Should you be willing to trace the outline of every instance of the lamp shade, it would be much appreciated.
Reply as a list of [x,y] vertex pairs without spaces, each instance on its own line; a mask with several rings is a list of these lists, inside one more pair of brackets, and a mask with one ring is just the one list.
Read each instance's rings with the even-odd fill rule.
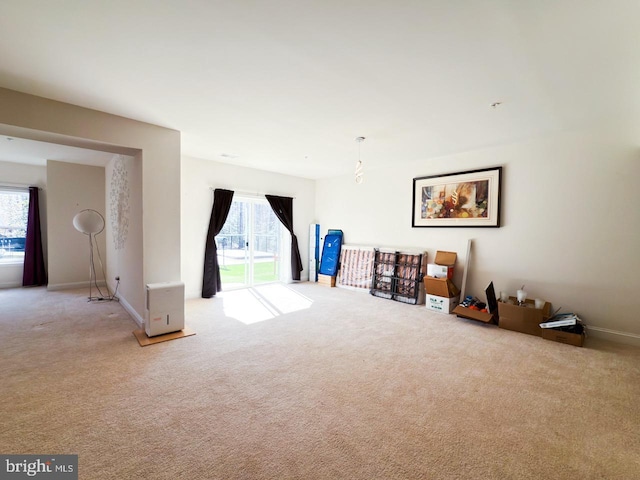
[[85,209],[76,214],[73,220],[74,227],[79,231],[85,234],[98,234],[105,228],[105,222],[103,216],[95,210]]

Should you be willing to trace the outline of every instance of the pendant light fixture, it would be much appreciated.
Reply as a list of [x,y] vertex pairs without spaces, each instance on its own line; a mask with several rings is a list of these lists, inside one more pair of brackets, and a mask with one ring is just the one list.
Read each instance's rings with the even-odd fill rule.
[[358,137],[354,140],[358,143],[358,160],[356,164],[355,173],[355,182],[360,185],[363,181],[363,164],[360,157],[360,148],[361,144],[365,139],[365,137]]

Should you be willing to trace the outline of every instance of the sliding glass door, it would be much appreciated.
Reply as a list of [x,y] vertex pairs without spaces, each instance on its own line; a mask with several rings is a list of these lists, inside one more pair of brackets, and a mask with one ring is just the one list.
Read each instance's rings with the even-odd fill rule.
[[246,287],[280,280],[280,272],[282,237],[282,226],[266,200],[235,195],[225,224],[220,234],[216,237],[222,285],[223,290]]

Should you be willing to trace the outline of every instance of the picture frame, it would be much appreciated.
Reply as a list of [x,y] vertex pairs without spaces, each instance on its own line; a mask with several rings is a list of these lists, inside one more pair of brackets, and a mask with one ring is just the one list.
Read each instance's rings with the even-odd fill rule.
[[476,170],[413,178],[412,227],[500,227],[500,203],[502,166]]

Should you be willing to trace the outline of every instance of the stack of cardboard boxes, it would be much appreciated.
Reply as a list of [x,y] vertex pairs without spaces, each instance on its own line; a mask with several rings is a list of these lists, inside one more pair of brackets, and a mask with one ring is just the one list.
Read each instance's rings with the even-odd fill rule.
[[424,281],[426,293],[425,303],[427,308],[435,312],[450,314],[459,302],[459,290],[452,281],[454,273],[454,268],[457,256],[456,252],[437,251],[434,263],[427,264],[427,276],[424,277]]

